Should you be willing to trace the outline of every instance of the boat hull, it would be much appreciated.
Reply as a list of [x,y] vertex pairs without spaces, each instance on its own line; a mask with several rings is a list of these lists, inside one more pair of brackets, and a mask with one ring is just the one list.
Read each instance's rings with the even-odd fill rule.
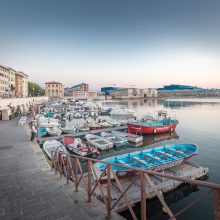
[[133,133],[149,134],[153,134],[153,133],[155,134],[160,133],[171,132],[175,130],[177,125],[178,124],[174,124],[159,126],[143,126],[135,124],[129,123],[128,124],[128,132]]

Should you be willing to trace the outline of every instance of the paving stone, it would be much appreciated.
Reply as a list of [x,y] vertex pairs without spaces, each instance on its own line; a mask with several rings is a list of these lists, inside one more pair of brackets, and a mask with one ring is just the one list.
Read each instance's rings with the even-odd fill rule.
[[[0,220],[42,220],[78,220],[105,219],[106,211],[104,205],[94,198],[92,203],[88,204],[85,190],[80,189],[76,194],[74,191],[74,185],[71,183],[67,186],[65,178],[60,179],[59,175],[55,175],[50,169],[44,155],[38,145],[29,141],[29,131],[26,133],[25,127],[16,127],[16,120],[6,122],[0,121],[0,134],[1,146],[13,146],[13,150],[9,149],[1,150],[0,159]],[[123,219],[113,213],[113,219]],[[8,131],[14,134],[12,137]]]

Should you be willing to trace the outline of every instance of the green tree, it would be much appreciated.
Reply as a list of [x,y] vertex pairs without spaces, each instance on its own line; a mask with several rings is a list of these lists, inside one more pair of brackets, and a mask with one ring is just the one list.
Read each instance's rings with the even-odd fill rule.
[[45,95],[45,91],[42,87],[37,84],[32,82],[28,82],[28,92],[29,96],[40,96]]

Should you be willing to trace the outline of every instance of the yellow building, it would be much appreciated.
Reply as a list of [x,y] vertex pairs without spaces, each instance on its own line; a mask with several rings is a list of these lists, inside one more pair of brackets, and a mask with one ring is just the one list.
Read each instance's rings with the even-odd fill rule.
[[15,93],[16,97],[28,97],[28,76],[22,72],[16,72],[15,75]]
[[50,98],[63,98],[64,96],[64,88],[63,84],[58,82],[52,81],[53,82],[48,82],[44,84],[46,85],[45,90],[46,96],[48,96]]

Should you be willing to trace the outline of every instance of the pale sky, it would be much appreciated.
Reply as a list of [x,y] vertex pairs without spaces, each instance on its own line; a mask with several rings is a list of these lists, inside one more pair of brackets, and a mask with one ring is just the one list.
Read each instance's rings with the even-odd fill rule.
[[156,1],[148,0],[139,0],[135,1],[125,0],[113,0],[109,1],[97,0],[87,0],[75,1],[65,0],[61,1],[57,0],[21,0],[17,1],[9,0],[0,0],[1,9],[0,18],[0,64],[12,67],[25,72],[30,76],[30,80],[42,84],[47,81],[55,80],[62,82],[66,87],[82,82],[89,83],[94,89],[115,84],[119,86],[154,87],[161,87],[168,83],[195,85],[206,88],[220,88],[220,1],[214,0],[209,1],[203,0],[186,0],[182,1],[170,0],[160,0]]

